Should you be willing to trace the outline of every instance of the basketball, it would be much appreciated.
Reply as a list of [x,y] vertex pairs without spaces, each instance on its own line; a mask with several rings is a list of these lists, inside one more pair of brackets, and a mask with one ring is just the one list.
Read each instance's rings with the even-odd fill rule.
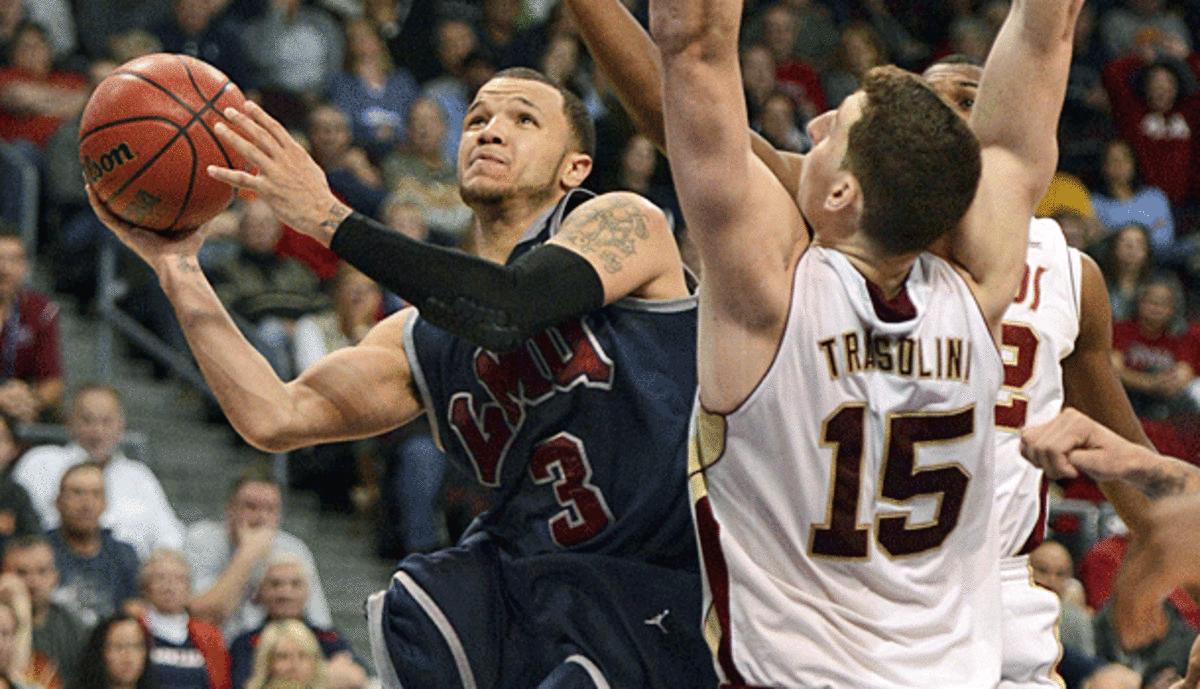
[[217,139],[212,126],[224,118],[222,111],[228,106],[239,107],[245,102],[242,92],[225,74],[209,64],[185,55],[158,53],[137,58],[119,67],[96,87],[83,112],[80,130],[80,158],[87,182],[110,211],[131,224],[168,235],[185,234],[211,219],[230,204],[235,191],[228,185],[208,177],[207,165],[246,169],[241,156]]

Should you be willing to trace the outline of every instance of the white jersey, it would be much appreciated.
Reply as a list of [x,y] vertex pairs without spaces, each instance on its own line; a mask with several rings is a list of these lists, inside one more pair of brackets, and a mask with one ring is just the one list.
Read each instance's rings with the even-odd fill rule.
[[1060,362],[1073,351],[1080,324],[1081,260],[1078,252],[1068,246],[1059,225],[1051,219],[1036,219],[1031,222],[1024,280],[1014,302],[1005,313],[1003,332],[1004,384],[996,408],[996,502],[1000,527],[1002,556],[1025,554],[1040,542],[1045,518],[1045,497],[1041,472],[1020,455],[1020,429],[1049,422],[1060,412],[1064,397]]
[[763,380],[740,407],[724,417],[698,409],[693,425],[690,487],[705,571],[705,630],[723,680],[731,684],[814,689],[825,687],[994,689],[1000,679],[1000,613],[998,532],[994,514],[993,405],[1003,377],[1000,356],[969,287],[948,263],[928,253],[919,256],[906,283],[906,297],[885,302],[842,253],[814,245],[796,265],[789,315],[777,354]]

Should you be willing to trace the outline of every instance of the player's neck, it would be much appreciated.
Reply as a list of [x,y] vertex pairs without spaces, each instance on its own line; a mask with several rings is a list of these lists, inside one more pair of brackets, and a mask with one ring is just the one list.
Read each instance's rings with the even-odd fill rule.
[[474,208],[475,213],[474,240],[475,252],[479,257],[498,263],[505,263],[515,246],[533,223],[559,200],[561,196],[549,198],[519,198],[509,199],[499,203]]
[[878,287],[886,298],[891,298],[901,292],[918,254],[914,253],[897,256],[888,256],[857,243],[848,242],[843,245],[832,247],[844,253],[853,266],[869,281]]

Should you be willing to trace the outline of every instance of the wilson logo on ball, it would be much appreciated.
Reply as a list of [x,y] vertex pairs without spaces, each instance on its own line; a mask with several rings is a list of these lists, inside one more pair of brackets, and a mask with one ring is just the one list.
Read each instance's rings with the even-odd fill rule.
[[109,151],[99,156],[99,160],[94,160],[90,157],[85,157],[83,161],[84,170],[88,183],[93,184],[100,180],[108,173],[130,161],[136,157],[127,143],[121,143]]

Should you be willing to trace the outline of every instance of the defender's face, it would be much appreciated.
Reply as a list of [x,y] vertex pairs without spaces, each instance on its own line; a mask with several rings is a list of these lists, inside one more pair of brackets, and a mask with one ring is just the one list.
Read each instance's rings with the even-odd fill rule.
[[458,170],[462,197],[469,204],[476,202],[496,202],[523,194],[537,195],[553,189],[558,183],[560,168],[568,151],[570,135],[562,97],[554,87],[534,81],[501,77],[490,81],[481,88],[465,117],[458,155]]
[[965,120],[969,119],[974,106],[983,69],[969,64],[937,64],[927,69],[922,76],[934,91],[949,103],[954,112]]

